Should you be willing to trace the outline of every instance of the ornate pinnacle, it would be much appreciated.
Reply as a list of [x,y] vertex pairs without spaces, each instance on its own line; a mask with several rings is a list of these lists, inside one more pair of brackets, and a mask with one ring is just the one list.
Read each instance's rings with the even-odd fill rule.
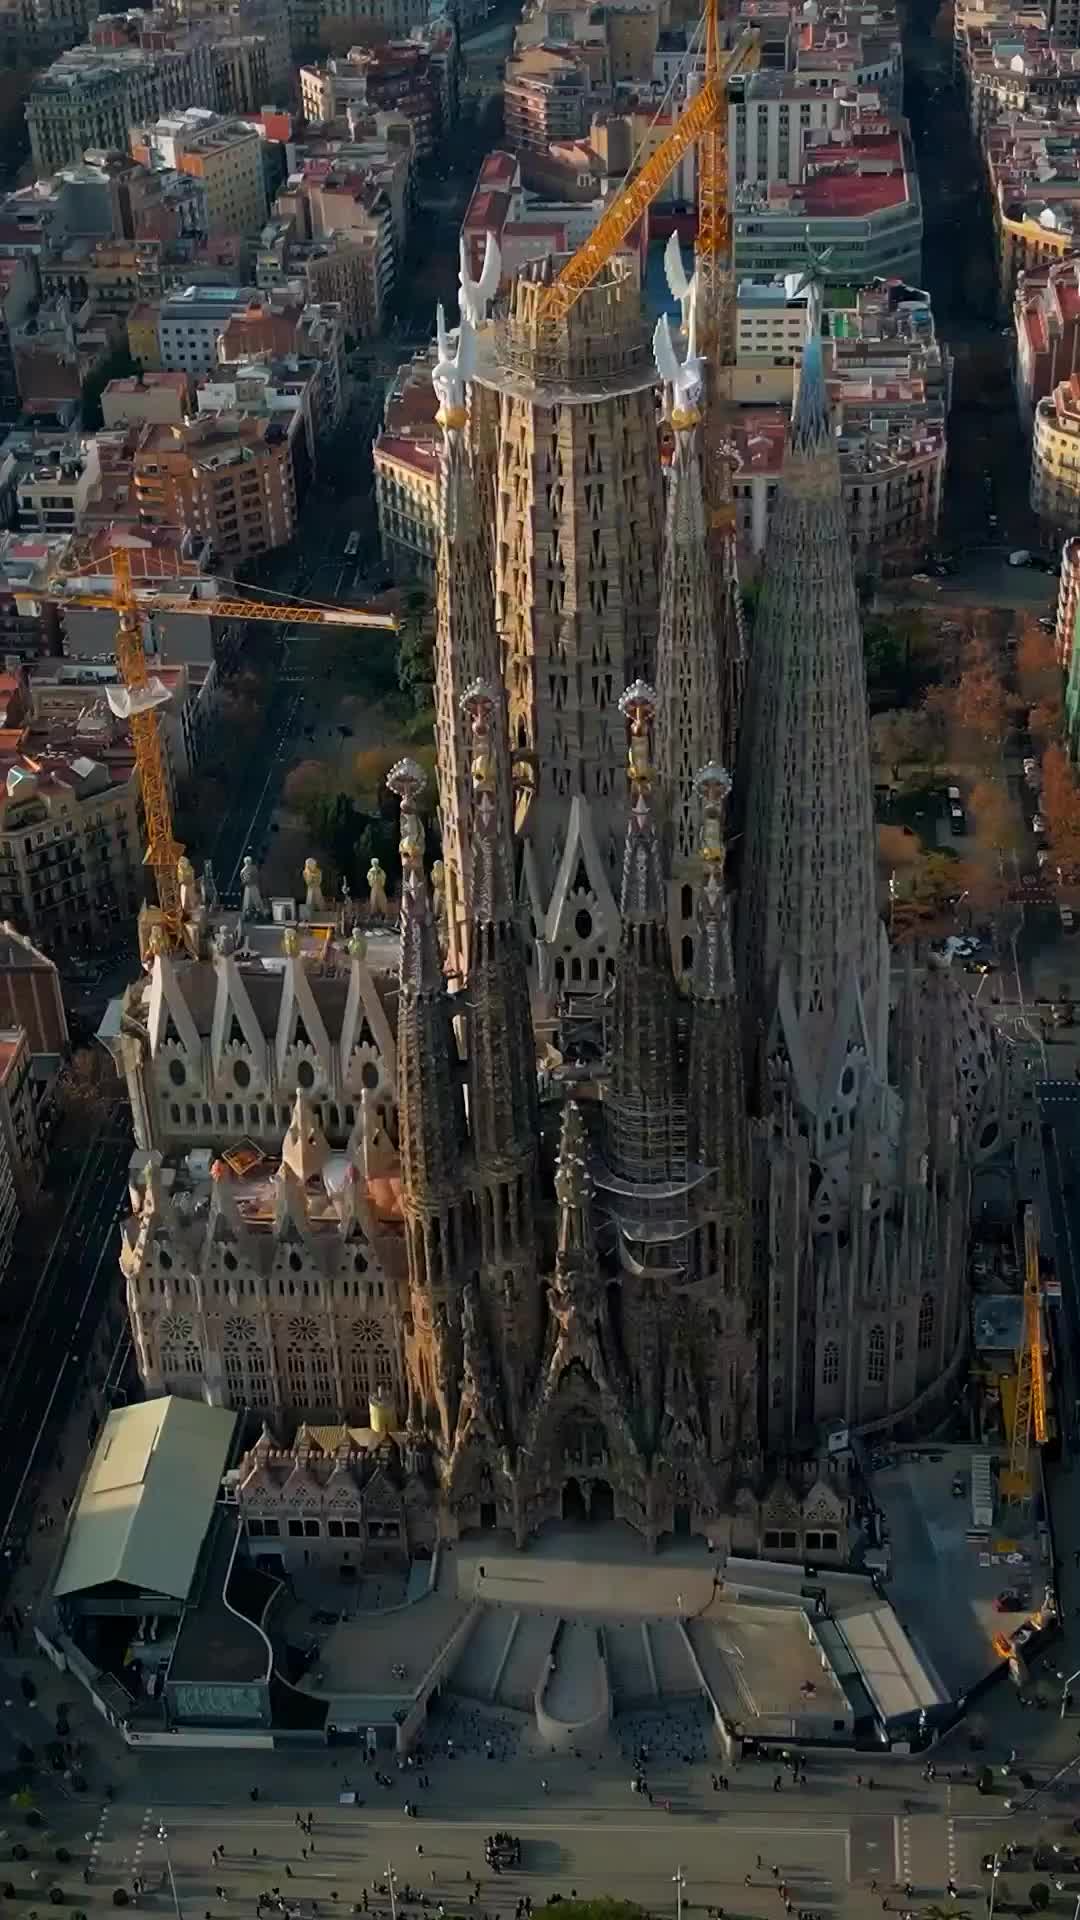
[[461,697],[461,710],[470,723],[473,741],[473,750],[470,768],[473,791],[479,803],[482,796],[488,796],[492,805],[496,786],[496,773],[492,739],[496,697],[494,689],[483,680],[476,680],[469,685]]
[[587,1204],[593,1188],[587,1165],[585,1131],[580,1109],[576,1101],[568,1100],[563,1111],[562,1124],[555,1173],[555,1191],[558,1204],[565,1208],[581,1208]]
[[630,736],[628,759],[628,771],[635,812],[643,805],[647,806],[652,782],[652,772],[649,749],[649,732],[655,717],[657,697],[654,687],[639,679],[626,688],[619,701],[619,709],[629,726]]
[[424,831],[417,809],[419,798],[426,784],[426,777],[423,770],[414,760],[403,758],[392,767],[386,781],[387,787],[397,795],[401,803],[400,848],[404,883],[411,888],[423,880],[423,861]]
[[732,784],[728,770],[714,761],[703,766],[694,777],[694,787],[701,801],[702,813],[702,833],[700,857],[707,866],[723,870],[726,854],[724,839],[725,811]]

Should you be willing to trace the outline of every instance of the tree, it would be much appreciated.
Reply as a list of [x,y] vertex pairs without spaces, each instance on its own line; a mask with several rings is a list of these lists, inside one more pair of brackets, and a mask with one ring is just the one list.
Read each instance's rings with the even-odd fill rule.
[[410,612],[400,632],[397,671],[400,690],[410,698],[414,711],[420,713],[430,710],[433,705],[434,665],[434,621],[430,614],[423,611],[423,595],[419,608],[411,604],[417,596],[409,594]]
[[887,769],[894,784],[903,785],[917,784],[913,777],[904,778],[905,768],[911,776],[935,772],[940,766],[943,755],[943,733],[940,714],[924,708],[892,708],[873,716],[871,720],[871,739],[874,758]]
[[971,634],[964,649],[962,673],[956,683],[931,689],[923,703],[927,712],[939,717],[945,729],[948,756],[954,765],[968,765],[982,769],[996,768],[1016,701],[1005,688],[987,634]]
[[1044,1882],[1034,1882],[1029,1889],[1029,1900],[1032,1908],[1038,1911],[1043,1911],[1049,1906],[1051,1897],[1049,1885]]
[[287,805],[309,822],[313,812],[325,802],[335,785],[335,776],[328,762],[316,758],[299,762],[286,776],[282,793]]
[[1080,788],[1075,771],[1064,749],[1055,743],[1045,750],[1042,760],[1042,783],[1041,804],[1048,836],[1058,865],[1073,872],[1080,867]]
[[111,380],[128,376],[140,371],[140,365],[131,355],[126,342],[115,345],[102,361],[83,380],[81,394],[81,418],[84,431],[98,431],[103,425],[101,397],[105,387]]
[[70,1138],[81,1141],[99,1138],[118,1102],[119,1094],[117,1070],[111,1057],[99,1045],[77,1048],[59,1081],[57,1099],[62,1125]]
[[910,828],[884,823],[877,828],[879,862],[883,868],[890,871],[902,867],[911,867],[917,864],[923,853],[922,841]]
[[1030,706],[1045,703],[1062,711],[1062,675],[1057,659],[1053,636],[1044,631],[1032,617],[1023,618],[1016,658],[1017,683],[1023,700]]
[[982,854],[996,858],[1002,852],[1017,851],[1025,843],[1026,831],[1019,805],[1004,781],[983,779],[974,784],[968,798],[968,809],[973,825],[976,841]]
[[386,779],[398,756],[392,748],[376,747],[358,751],[354,756],[352,766],[353,790],[357,798],[374,805],[379,803],[380,797],[385,791]]

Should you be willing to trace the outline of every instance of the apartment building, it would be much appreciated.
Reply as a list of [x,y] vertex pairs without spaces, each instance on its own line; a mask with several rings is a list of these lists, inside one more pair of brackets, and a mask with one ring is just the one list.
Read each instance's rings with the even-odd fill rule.
[[[142,609],[144,647],[156,670],[184,665],[197,685],[211,666],[225,673],[235,665],[243,629],[215,611],[223,589],[214,573],[215,559],[209,539],[199,532],[161,524],[153,526],[140,522],[134,477],[135,435],[124,434],[131,503],[122,507],[118,521],[146,543],[133,550],[132,561],[136,592]],[[97,521],[89,514],[87,533],[79,548],[80,575],[60,600],[64,658],[91,665],[111,664],[115,653],[115,619],[109,610],[74,605],[77,590],[108,591],[112,570],[110,551],[117,523],[111,501]],[[157,593],[166,593],[180,608],[163,612],[155,602]],[[99,442],[113,436],[99,435]]]
[[420,159],[431,156],[442,131],[452,125],[456,112],[456,59],[444,57],[445,49],[416,40],[392,41],[377,46],[352,48],[346,56],[304,66],[299,73],[304,114],[312,123],[330,123],[346,115],[361,120],[370,111],[392,112],[410,124],[415,152]]
[[[0,1161],[5,1153],[10,1163],[20,1209],[31,1203],[41,1187],[45,1163],[38,1121],[32,1056],[27,1032],[20,1026],[0,1028],[0,1132],[3,1142]],[[3,1225],[0,1217],[0,1249],[3,1241]]]
[[200,415],[240,414],[269,422],[276,422],[285,430],[298,505],[304,499],[316,466],[319,371],[315,362],[301,362],[296,356],[280,360],[270,355],[224,367],[197,382],[197,410]]
[[18,1027],[26,1032],[31,1054],[63,1058],[69,1050],[69,1031],[58,969],[55,963],[9,922],[0,923],[0,1018],[6,1027]]
[[13,258],[0,258],[0,419],[14,419],[20,407],[14,339],[21,334],[33,311],[39,290],[38,265],[34,257],[21,256]]
[[745,186],[738,197],[732,223],[735,269],[740,276],[768,277],[791,268],[804,256],[807,244],[827,256],[826,273],[830,282],[865,283],[879,277],[895,277],[919,284],[922,254],[922,202],[906,128],[875,112],[853,114],[847,125],[805,149],[800,180],[792,183],[774,182],[767,188]]
[[111,380],[102,392],[103,424],[105,428],[140,426],[147,424],[179,424],[194,411],[194,397],[190,376],[182,371],[151,371]]
[[838,84],[822,90],[801,74],[760,70],[729,88],[728,119],[728,150],[731,163],[733,188],[746,184],[767,186],[776,181],[797,182],[801,177],[804,151],[812,135],[828,134],[844,124],[850,110],[850,93]]
[[507,145],[515,152],[532,150],[544,153],[553,142],[581,139],[587,134],[593,106],[607,103],[598,95],[584,52],[574,49],[544,45],[529,47],[507,59],[503,92],[504,115]]
[[1080,247],[1080,110],[1010,115],[984,131],[983,148],[997,240],[999,280],[1003,295],[1011,299],[1020,274],[1029,274],[1061,261]]
[[157,329],[160,364],[163,369],[184,372],[191,376],[210,372],[218,365],[218,343],[233,315],[244,310],[254,296],[254,289],[234,286],[209,286],[189,285],[170,294],[160,304]]
[[17,491],[19,522],[24,533],[31,530],[49,537],[73,534],[81,524],[88,505],[100,484],[100,453],[95,436],[74,436],[33,448],[28,467],[19,480]]
[[1080,534],[1080,374],[1072,374],[1058,382],[1051,393],[1037,402],[1034,412],[1032,444],[1030,499],[1032,508],[1049,538]]
[[[936,537],[939,526],[947,445],[944,424],[927,414],[919,382],[889,382],[879,379],[847,384],[851,412],[839,439],[842,486],[856,568],[875,577],[910,571],[914,560]],[[732,430],[738,459],[733,487],[740,552],[748,575],[762,558],[783,462],[788,413],[787,408],[742,409]],[[829,380],[830,395],[835,407],[844,383]]]
[[54,954],[114,936],[122,920],[129,923],[143,897],[142,848],[138,786],[131,749],[111,750],[98,759],[23,730],[6,730],[0,740],[0,915]]
[[1058,45],[1045,30],[1019,29],[1014,22],[969,35],[966,62],[966,77],[970,118],[975,138],[981,138],[987,127],[1009,114],[1052,113],[1075,108],[1080,92],[1080,53],[1075,48]]
[[[830,288],[826,300],[826,366],[833,376],[849,378],[877,373],[923,379],[943,425],[950,405],[953,359],[937,338],[928,294],[893,277],[856,289]],[[741,280],[736,289],[736,357],[731,396],[741,405],[790,404],[805,335],[806,294],[798,272],[765,281]]]
[[336,430],[343,418],[344,402],[346,316],[340,303],[297,302],[290,287],[258,297],[246,310],[233,316],[217,344],[221,369],[264,357],[315,362],[318,383],[313,394],[315,439]]
[[139,512],[144,525],[168,525],[204,537],[224,560],[235,563],[288,543],[295,534],[297,519],[296,491],[288,432],[279,422],[226,413],[202,416],[182,427],[145,427],[135,455],[134,476]]
[[437,540],[439,465],[439,431],[435,423],[436,402],[431,382],[432,355],[424,351],[399,367],[384,404],[383,428],[373,445],[375,495],[383,563],[396,581],[434,581]]
[[253,126],[191,106],[181,113],[161,117],[153,126],[131,129],[132,156],[148,167],[158,164],[194,179],[200,187],[205,209],[206,234],[255,234],[265,222],[268,211],[261,136]]
[[0,56],[8,66],[26,62],[40,65],[81,41],[97,16],[100,0],[3,0],[0,10]]
[[62,633],[56,601],[46,595],[50,581],[65,559],[69,543],[67,536],[45,538],[7,530],[0,535],[0,658],[22,660],[54,655],[62,652]]
[[183,46],[118,45],[106,50],[94,45],[78,47],[62,55],[34,83],[25,108],[34,170],[41,175],[80,159],[86,149],[127,149],[130,127],[154,122],[164,113],[193,104],[216,107],[217,86],[211,41],[191,36]]
[[190,27],[210,31],[219,47],[241,39],[260,42],[265,50],[266,84],[258,95],[249,100],[220,98],[218,104],[222,111],[246,112],[269,100],[288,99],[293,67],[288,8],[275,0],[169,0],[169,11],[175,19]]
[[415,28],[426,25],[429,15],[429,0],[289,0],[288,11],[293,46],[299,49],[340,48],[349,44],[350,33],[406,36]]
[[[115,660],[62,659],[30,663],[21,676],[29,723],[42,737],[62,736],[79,740],[91,751],[94,743],[128,742],[128,723],[117,719],[109,704],[109,692],[122,685]],[[154,659],[153,673],[168,697],[157,709],[167,771],[174,797],[178,783],[188,778],[200,762],[220,695],[217,669],[213,662],[198,665]]]

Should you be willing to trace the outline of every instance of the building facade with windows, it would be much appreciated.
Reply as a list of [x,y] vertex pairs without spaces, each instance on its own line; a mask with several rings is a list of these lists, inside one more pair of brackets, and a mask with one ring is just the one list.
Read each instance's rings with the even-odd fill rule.
[[62,750],[21,730],[0,764],[0,916],[52,953],[88,946],[104,936],[112,938],[140,907],[144,891],[140,804],[132,751],[125,747],[99,759],[73,749]]

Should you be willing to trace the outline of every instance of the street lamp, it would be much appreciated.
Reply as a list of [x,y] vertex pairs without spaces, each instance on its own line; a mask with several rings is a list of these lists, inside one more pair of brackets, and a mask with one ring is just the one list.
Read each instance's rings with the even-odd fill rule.
[[168,1834],[164,1824],[160,1824],[157,1833],[157,1839],[162,1848],[169,1880],[176,1920],[183,1920],[171,1859],[168,1848]]
[[682,1909],[683,1895],[686,1883],[681,1864],[672,1877],[676,1890],[676,1920],[682,1920]]
[[392,1920],[397,1920],[396,1897],[396,1872],[388,1862],[386,1869],[386,1874],[389,1890]]
[[1066,1701],[1069,1690],[1073,1682],[1080,1678],[1080,1668],[1063,1680],[1061,1702],[1059,1718],[1064,1720],[1066,1709]]
[[993,1920],[997,1878],[1000,1872],[999,1854],[996,1850],[992,1856],[991,1875],[991,1886],[988,1910],[988,1920]]

